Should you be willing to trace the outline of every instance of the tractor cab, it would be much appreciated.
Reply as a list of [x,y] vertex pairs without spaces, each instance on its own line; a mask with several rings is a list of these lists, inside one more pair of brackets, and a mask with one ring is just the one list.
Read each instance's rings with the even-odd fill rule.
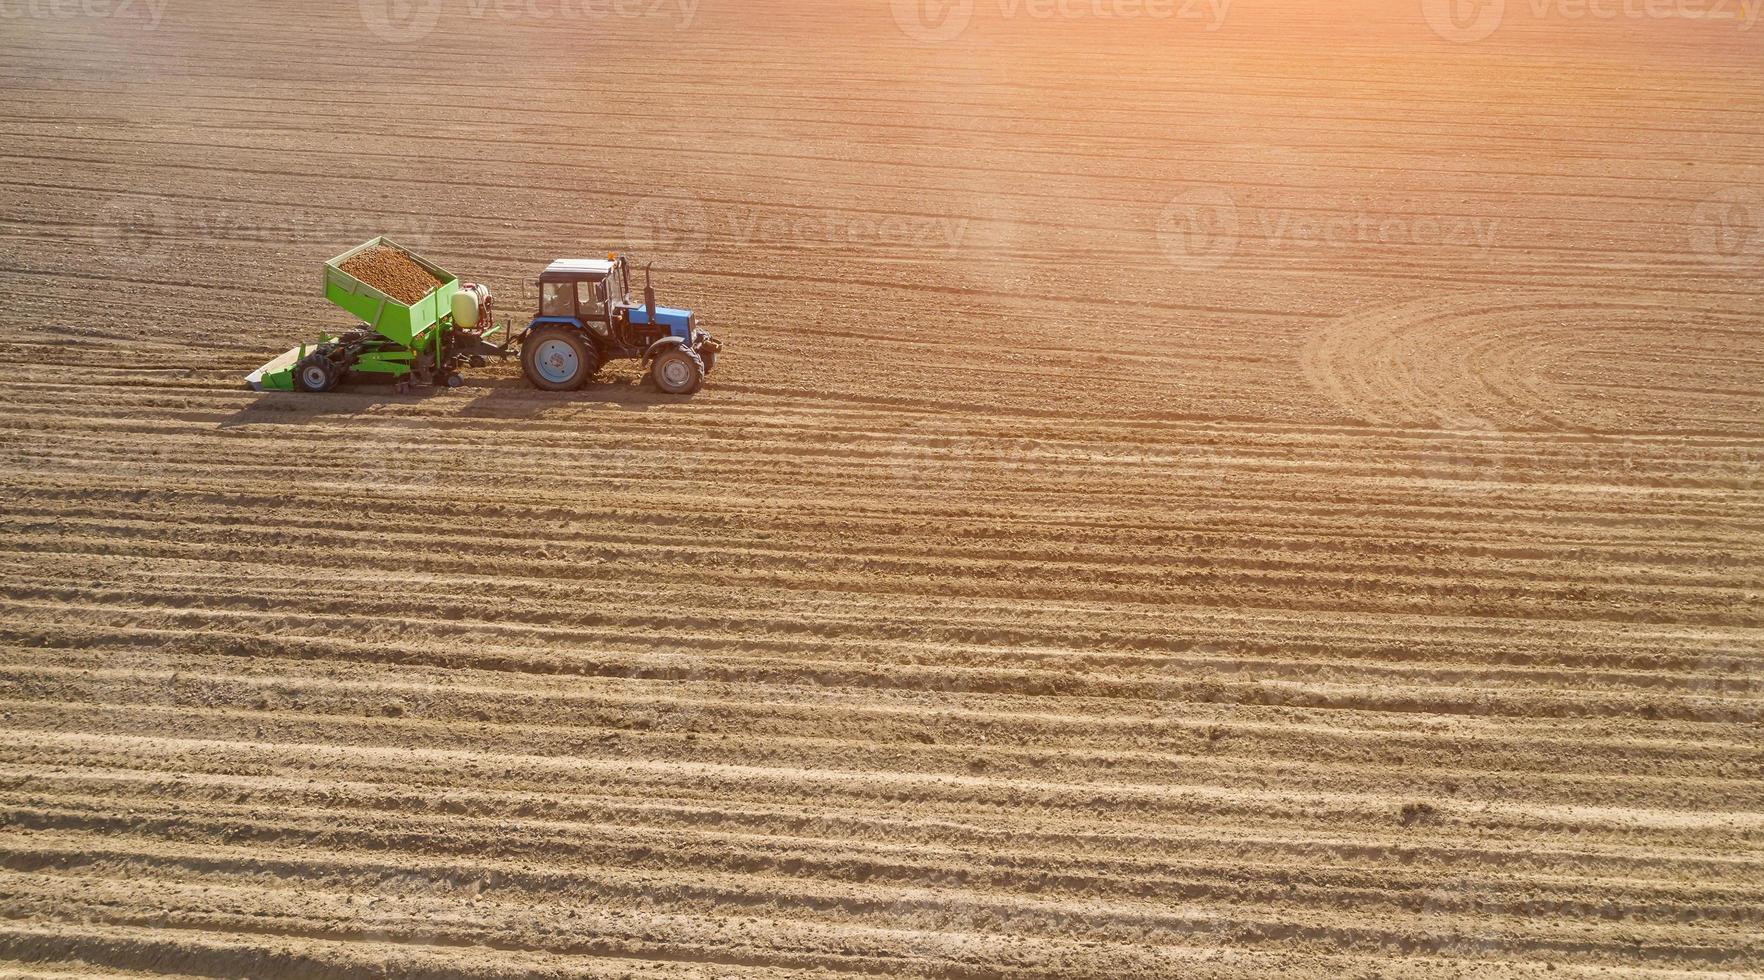
[[635,302],[630,292],[630,267],[623,257],[610,254],[604,259],[558,259],[540,273],[538,311],[522,335],[523,364],[530,380],[541,389],[570,390],[578,387],[608,360],[631,358],[653,363],[657,387],[674,394],[694,391],[713,367],[719,343],[699,328],[691,310],[657,306],[646,268],[642,302]]
[[628,296],[624,287],[624,270],[620,261],[586,259],[553,261],[541,274],[539,280],[539,307],[534,322],[560,322],[590,330],[602,338],[611,337],[614,312],[620,305],[628,305]]

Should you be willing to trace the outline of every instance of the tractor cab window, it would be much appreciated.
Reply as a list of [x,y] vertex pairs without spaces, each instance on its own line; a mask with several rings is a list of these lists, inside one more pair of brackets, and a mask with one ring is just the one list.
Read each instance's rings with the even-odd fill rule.
[[579,310],[583,317],[593,316],[598,317],[604,315],[606,299],[605,292],[607,282],[603,280],[581,280],[577,284]]
[[541,314],[548,316],[562,316],[567,317],[575,315],[573,291],[570,283],[544,282],[541,286]]

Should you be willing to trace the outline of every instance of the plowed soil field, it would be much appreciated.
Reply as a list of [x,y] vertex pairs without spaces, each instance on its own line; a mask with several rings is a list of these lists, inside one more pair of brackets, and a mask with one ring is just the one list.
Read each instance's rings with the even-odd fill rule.
[[[1764,972],[1764,73],[1754,4],[1234,0],[1230,5],[810,0],[20,3],[0,13],[0,976],[1161,977],[1716,976]],[[524,319],[546,262],[622,250],[728,345],[701,393],[661,396],[627,360],[574,394],[533,391],[513,360],[470,372],[465,388],[410,394],[360,383],[326,395],[247,392],[242,376],[291,344],[353,325],[321,295],[322,262],[378,234],[497,292],[499,314]]]

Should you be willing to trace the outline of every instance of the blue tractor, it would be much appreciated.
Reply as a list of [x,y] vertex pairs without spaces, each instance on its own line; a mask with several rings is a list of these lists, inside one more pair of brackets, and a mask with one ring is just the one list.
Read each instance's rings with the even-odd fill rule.
[[665,393],[684,394],[696,391],[714,368],[720,342],[698,326],[691,310],[657,306],[647,267],[642,303],[633,302],[629,291],[630,269],[624,257],[610,255],[605,259],[558,259],[539,275],[539,310],[518,338],[524,374],[537,389],[564,391],[578,389],[608,361],[616,359],[640,359],[648,367],[656,387]]

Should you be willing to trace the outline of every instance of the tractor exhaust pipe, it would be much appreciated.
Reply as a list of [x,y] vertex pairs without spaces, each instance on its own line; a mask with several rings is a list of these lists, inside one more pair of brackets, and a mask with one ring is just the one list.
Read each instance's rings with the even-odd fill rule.
[[647,322],[652,325],[656,323],[656,305],[655,294],[652,283],[651,268],[653,261],[646,262],[644,269],[646,278],[644,290],[644,300],[647,318]]

